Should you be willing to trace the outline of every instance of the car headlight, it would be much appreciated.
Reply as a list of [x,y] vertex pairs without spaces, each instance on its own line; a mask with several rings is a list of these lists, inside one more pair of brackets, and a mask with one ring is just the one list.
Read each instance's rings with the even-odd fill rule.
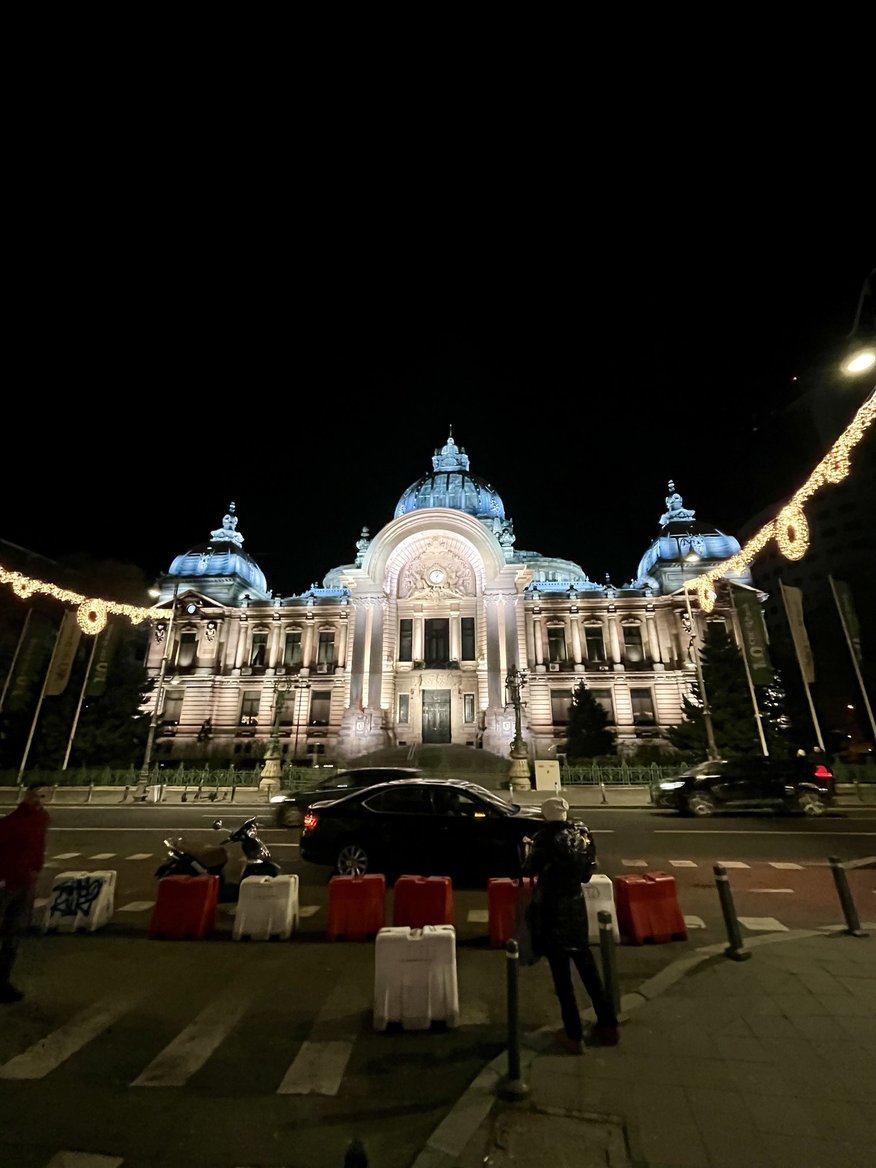
[[662,790],[675,790],[684,786],[684,780],[668,780],[666,781],[661,781],[658,787]]

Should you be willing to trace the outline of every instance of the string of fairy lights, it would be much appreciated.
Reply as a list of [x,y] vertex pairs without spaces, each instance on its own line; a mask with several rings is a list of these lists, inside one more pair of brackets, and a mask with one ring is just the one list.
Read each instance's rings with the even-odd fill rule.
[[[686,588],[695,592],[702,610],[707,613],[713,610],[716,597],[715,584],[726,575],[739,573],[748,566],[771,540],[775,539],[781,553],[790,561],[800,560],[809,548],[809,528],[803,505],[826,485],[839,483],[850,473],[850,453],[861,440],[876,416],[876,393],[871,393],[850,424],[775,519],[766,524],[740,551],[717,567],[687,583]],[[8,585],[18,597],[25,600],[38,593],[47,595],[67,605],[75,607],[78,625],[87,635],[97,635],[105,628],[109,614],[124,616],[134,624],[165,615],[159,608],[123,604],[98,598],[91,598],[9,569],[0,564],[0,583]]]

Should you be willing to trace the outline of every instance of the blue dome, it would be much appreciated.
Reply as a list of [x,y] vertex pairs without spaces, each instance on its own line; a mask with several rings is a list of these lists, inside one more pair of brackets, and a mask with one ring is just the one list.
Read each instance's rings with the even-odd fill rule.
[[457,446],[451,434],[447,442],[432,458],[433,471],[414,482],[401,496],[394,512],[394,519],[419,509],[440,507],[458,510],[482,520],[505,519],[504,503],[498,493],[489,483],[469,472],[469,459],[463,448]]
[[223,528],[212,531],[210,542],[197,545],[174,559],[167,574],[171,577],[201,577],[213,579],[218,578],[237,577],[245,581],[261,594],[267,595],[266,578],[256,562],[242,548],[243,536],[236,531],[238,521],[235,511],[235,504],[231,502],[228,513],[223,519]]

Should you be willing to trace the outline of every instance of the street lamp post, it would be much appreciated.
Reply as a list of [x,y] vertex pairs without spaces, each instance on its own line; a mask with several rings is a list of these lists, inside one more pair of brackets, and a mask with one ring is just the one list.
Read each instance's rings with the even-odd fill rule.
[[150,720],[140,777],[140,781],[148,781],[154,744],[163,696],[165,675],[170,654],[172,629],[176,609],[179,586],[179,578],[174,585],[171,607],[164,631],[164,644],[155,691],[155,699]]
[[274,713],[272,724],[271,733],[265,755],[265,759],[260,778],[259,789],[270,789],[279,786],[281,774],[281,751],[279,741],[279,734],[280,722],[287,695],[292,687],[290,681],[277,679],[274,684]]
[[530,789],[528,750],[522,735],[521,718],[522,705],[521,692],[527,683],[526,673],[512,664],[506,676],[505,683],[515,714],[515,734],[510,748],[511,764],[509,775],[511,789],[524,790]]
[[311,689],[311,682],[305,678],[300,678],[295,683],[294,687],[297,692],[295,714],[295,726],[293,750],[293,762],[297,766],[297,755],[298,743],[301,720],[301,706],[304,698],[304,694]]
[[[703,676],[699,647],[694,644],[696,634],[689,594],[688,583],[685,577],[685,568],[688,563],[695,563],[700,559],[699,555],[691,549],[682,558],[682,582],[693,651],[693,655],[702,707],[704,725],[706,733],[708,759],[713,760],[720,758],[715,741],[710,709]],[[681,551],[681,540],[679,540],[679,551]]]

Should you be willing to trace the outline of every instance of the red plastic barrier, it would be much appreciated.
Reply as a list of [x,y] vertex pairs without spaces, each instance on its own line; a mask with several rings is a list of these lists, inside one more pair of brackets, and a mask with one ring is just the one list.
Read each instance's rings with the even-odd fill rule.
[[199,876],[167,876],[158,881],[158,895],[149,926],[148,937],[155,939],[201,939],[207,936],[214,930],[220,880],[218,876],[203,875]]
[[449,877],[437,876],[419,876],[403,875],[396,880],[394,891],[393,927],[422,928],[427,925],[454,925],[454,907],[452,882]]
[[381,874],[364,875],[334,875],[329,882],[329,909],[327,939],[334,940],[342,937],[349,940],[364,940],[374,936],[385,926],[385,877]]
[[514,936],[514,930],[517,901],[522,889],[524,895],[531,897],[532,887],[532,878],[525,877],[520,880],[508,878],[489,878],[487,888],[490,944],[494,947],[501,947]]
[[686,939],[687,931],[677,898],[675,878],[661,871],[641,875],[621,876],[614,879],[616,907],[619,930],[634,944],[657,943]]

